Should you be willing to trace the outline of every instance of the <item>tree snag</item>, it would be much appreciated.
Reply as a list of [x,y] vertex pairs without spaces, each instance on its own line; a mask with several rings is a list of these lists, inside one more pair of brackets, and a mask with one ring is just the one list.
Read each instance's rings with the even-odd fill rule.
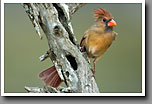
[[91,68],[87,60],[85,53],[81,53],[79,49],[79,45],[75,36],[74,37],[73,29],[71,23],[71,18],[74,13],[81,7],[85,4],[77,3],[28,3],[24,3],[23,6],[30,19],[34,26],[37,33],[40,37],[42,40],[41,29],[42,29],[47,37],[48,43],[50,49],[43,55],[40,58],[41,61],[45,60],[45,58],[50,57],[50,58],[54,64],[61,79],[66,83],[67,87],[67,88],[60,87],[59,89],[52,88],[48,87],[43,88],[35,87],[25,87],[25,88],[28,92],[45,93],[49,93],[53,92],[58,93],[68,92],[79,93],[99,93],[99,90],[95,80],[92,73]]

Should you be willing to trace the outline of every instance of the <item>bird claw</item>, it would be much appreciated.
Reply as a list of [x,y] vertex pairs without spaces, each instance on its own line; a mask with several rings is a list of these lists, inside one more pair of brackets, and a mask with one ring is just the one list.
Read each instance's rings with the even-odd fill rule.
[[84,46],[82,46],[81,48],[80,46],[80,51],[83,52],[87,51],[86,50]]
[[95,75],[95,71],[92,69],[91,70],[93,74],[93,75],[91,76],[95,78],[94,73]]
[[90,64],[91,63],[89,58],[87,56],[88,63]]

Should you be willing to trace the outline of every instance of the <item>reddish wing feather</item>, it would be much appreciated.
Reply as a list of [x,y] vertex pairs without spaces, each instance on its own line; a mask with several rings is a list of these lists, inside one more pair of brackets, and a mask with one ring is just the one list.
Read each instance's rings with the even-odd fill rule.
[[80,46],[82,46],[82,43],[86,37],[83,37],[80,42]]
[[83,44],[83,42],[86,38],[88,34],[87,33],[86,31],[80,42],[80,46],[83,46],[82,42]]

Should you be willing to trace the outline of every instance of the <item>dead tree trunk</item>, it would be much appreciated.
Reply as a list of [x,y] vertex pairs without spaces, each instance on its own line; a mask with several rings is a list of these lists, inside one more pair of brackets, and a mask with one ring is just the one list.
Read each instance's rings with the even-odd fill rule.
[[[99,93],[99,90],[95,80],[91,71],[91,68],[83,53],[80,52],[79,47],[77,40],[74,35],[73,30],[71,23],[71,19],[72,15],[73,14],[82,6],[85,4],[75,3],[70,4],[68,3],[39,3],[24,3],[23,6],[25,9],[36,30],[36,31],[40,37],[41,38],[42,38],[41,31],[40,32],[41,28],[44,32],[48,40],[48,44],[50,48],[48,52],[47,52],[42,56],[40,58],[41,61],[48,57],[50,57],[54,64],[62,80],[66,83],[67,87],[68,88],[64,88],[60,87],[59,89],[53,89],[49,92],[57,92],[59,93],[64,92],[85,93]],[[31,92],[46,92],[42,89],[44,88],[30,87],[25,87],[25,89]]]

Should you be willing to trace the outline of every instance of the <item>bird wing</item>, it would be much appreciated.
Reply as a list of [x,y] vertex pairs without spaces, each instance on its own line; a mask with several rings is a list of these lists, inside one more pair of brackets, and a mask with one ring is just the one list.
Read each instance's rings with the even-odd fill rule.
[[80,42],[80,46],[83,46],[83,43],[85,39],[86,39],[88,35],[86,31]]

